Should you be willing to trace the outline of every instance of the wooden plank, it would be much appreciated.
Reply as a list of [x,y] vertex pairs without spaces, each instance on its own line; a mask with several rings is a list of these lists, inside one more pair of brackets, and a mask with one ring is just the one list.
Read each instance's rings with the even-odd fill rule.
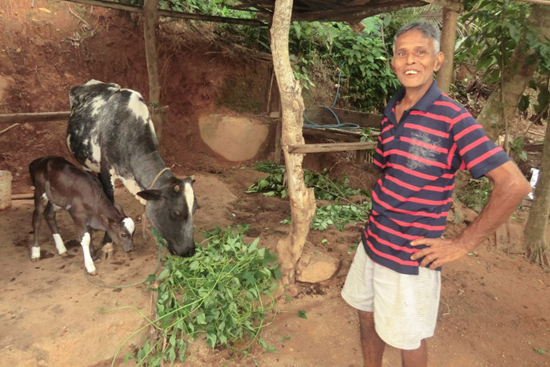
[[[179,12],[167,10],[158,10],[158,14],[162,16],[183,19],[205,21],[227,23],[257,26],[267,26],[267,24],[257,19],[246,19],[225,17]],[[144,10],[140,7],[111,2],[107,2],[98,0],[64,0],[71,2],[86,5],[97,6],[101,7],[140,13]]]
[[376,149],[377,143],[375,142],[354,142],[350,143],[343,143],[321,144],[313,144],[291,145],[288,146],[289,150],[289,153],[298,154],[329,152],[349,151],[360,150],[369,150]]
[[31,113],[0,114],[0,123],[14,123],[37,122],[54,121],[58,121],[67,119],[70,115],[70,111],[64,111],[60,112]]
[[34,195],[33,193],[30,193],[26,194],[12,194],[11,197],[12,200],[32,200],[34,199]]

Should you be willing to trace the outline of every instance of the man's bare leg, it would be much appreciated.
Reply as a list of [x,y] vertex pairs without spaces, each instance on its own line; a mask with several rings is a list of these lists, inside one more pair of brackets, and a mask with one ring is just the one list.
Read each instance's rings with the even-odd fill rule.
[[419,348],[415,350],[402,350],[402,355],[403,367],[427,367],[427,358],[428,360],[427,351],[427,344],[425,339],[423,339]]
[[358,311],[360,324],[361,335],[361,344],[364,362],[364,367],[381,367],[383,354],[385,347],[385,342],[380,338],[376,332],[374,322],[374,317],[372,312]]

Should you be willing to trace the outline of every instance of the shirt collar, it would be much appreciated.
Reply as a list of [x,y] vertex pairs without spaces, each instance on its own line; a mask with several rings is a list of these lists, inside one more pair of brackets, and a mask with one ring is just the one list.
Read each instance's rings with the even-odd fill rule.
[[[430,87],[424,95],[410,110],[418,110],[426,112],[440,96],[442,93],[438,87],[436,82],[434,79]],[[397,103],[402,100],[405,95],[405,89],[403,86],[392,98],[388,103],[384,111],[384,113],[387,117],[395,107]]]

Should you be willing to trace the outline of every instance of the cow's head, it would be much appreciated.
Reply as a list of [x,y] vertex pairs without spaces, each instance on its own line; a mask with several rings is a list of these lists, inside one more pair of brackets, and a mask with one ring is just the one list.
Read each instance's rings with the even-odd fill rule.
[[152,224],[159,232],[163,238],[167,241],[169,250],[172,254],[187,257],[192,256],[195,252],[195,247],[193,231],[193,216],[197,207],[197,203],[192,186],[194,179],[190,177],[181,180],[173,177],[156,189],[146,190],[136,193],[141,197],[147,201],[146,208],[148,217]]

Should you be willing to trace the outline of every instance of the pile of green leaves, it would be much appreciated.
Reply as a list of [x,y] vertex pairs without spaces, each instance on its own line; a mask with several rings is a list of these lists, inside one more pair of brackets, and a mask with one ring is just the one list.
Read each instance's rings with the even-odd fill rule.
[[[356,195],[362,195],[369,196],[366,191],[349,187],[349,178],[344,175],[341,181],[331,179],[326,169],[319,173],[312,170],[304,169],[304,181],[307,187],[314,188],[315,198],[321,200],[341,200]],[[287,198],[287,193],[286,186],[284,182],[285,167],[274,163],[265,163],[260,162],[255,164],[255,168],[263,172],[269,173],[269,176],[261,179],[252,185],[247,189],[246,193],[263,193],[265,196]]]
[[258,247],[259,238],[249,244],[244,243],[243,238],[249,226],[238,226],[236,231],[229,227],[224,231],[218,228],[207,234],[208,243],[204,247],[198,246],[195,255],[191,258],[168,256],[159,277],[156,326],[160,335],[157,340],[148,340],[137,353],[138,365],[158,366],[161,360],[166,360],[173,364],[177,357],[182,362],[186,359],[187,339],[194,339],[200,336],[205,336],[209,347],[223,346],[239,351],[246,352],[255,341],[267,349],[266,343],[261,337],[261,332],[268,322],[268,316],[274,306],[274,301],[271,295],[277,286],[276,279],[280,279],[276,256],[267,249]]

